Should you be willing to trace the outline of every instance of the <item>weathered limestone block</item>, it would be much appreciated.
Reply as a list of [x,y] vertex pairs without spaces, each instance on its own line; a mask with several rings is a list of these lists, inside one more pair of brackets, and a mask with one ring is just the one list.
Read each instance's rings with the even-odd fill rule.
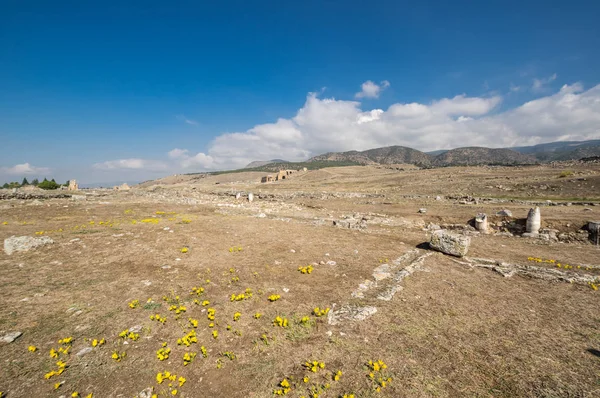
[[4,250],[7,255],[10,255],[14,252],[22,251],[26,251],[40,247],[45,245],[55,243],[52,239],[46,236],[39,237],[19,236],[21,237],[12,236],[4,240]]
[[588,224],[588,229],[589,237],[590,241],[596,245],[600,245],[600,221],[590,221]]
[[432,249],[439,251],[443,253],[459,257],[463,257],[467,254],[470,243],[470,237],[452,233],[444,230],[434,231],[431,237],[429,244]]
[[489,229],[487,215],[484,213],[479,213],[475,218],[475,228],[479,231],[483,233],[488,233],[488,227]]
[[530,209],[527,217],[526,226],[526,232],[529,233],[534,233],[532,234],[538,233],[541,226],[541,216],[539,207],[535,206],[537,207]]

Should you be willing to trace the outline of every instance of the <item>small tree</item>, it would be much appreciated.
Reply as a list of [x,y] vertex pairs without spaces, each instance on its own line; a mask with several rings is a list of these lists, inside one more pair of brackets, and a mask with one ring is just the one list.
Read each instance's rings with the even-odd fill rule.
[[29,183],[26,177],[24,178],[23,179],[23,180],[21,184],[23,186],[29,185]]
[[9,184],[8,183],[4,183],[2,187],[4,189],[8,189],[9,188]]
[[54,181],[55,180],[49,181],[47,179],[43,179],[45,180],[38,184],[38,187],[42,189],[49,190],[54,190],[59,188],[61,186]]
[[39,184],[39,180],[36,178],[32,180],[31,185],[36,186]]

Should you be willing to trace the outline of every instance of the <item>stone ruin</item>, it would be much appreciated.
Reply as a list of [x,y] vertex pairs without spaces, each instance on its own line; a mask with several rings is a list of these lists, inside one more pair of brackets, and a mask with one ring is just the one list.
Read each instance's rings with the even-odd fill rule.
[[69,179],[69,184],[67,190],[70,191],[75,191],[79,190],[78,184],[76,180],[74,179],[70,180]]
[[126,183],[124,183],[118,186],[114,186],[113,189],[113,190],[118,191],[130,190],[131,189],[129,185]]

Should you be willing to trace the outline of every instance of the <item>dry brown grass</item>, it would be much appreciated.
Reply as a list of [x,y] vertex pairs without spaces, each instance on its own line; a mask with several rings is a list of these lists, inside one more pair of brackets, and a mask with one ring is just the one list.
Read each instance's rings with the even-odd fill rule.
[[[3,373],[0,384],[7,397],[36,397],[94,393],[94,397],[133,396],[149,386],[164,397],[169,388],[155,381],[156,373],[168,370],[187,379],[178,396],[269,397],[282,379],[293,377],[290,397],[310,396],[302,377],[308,375],[320,385],[330,382],[331,388],[320,397],[338,397],[354,391],[357,397],[387,396],[392,397],[591,397],[600,395],[599,357],[593,353],[600,349],[600,295],[589,287],[502,276],[488,270],[464,268],[438,253],[425,261],[426,272],[417,272],[403,282],[404,288],[389,302],[352,298],[350,294],[384,258],[394,259],[428,239],[420,229],[372,225],[366,233],[312,225],[310,221],[329,212],[372,211],[409,219],[460,220],[480,209],[429,201],[427,216],[415,215],[419,200],[399,200],[392,206],[379,202],[368,204],[363,199],[295,200],[323,207],[281,211],[280,216],[296,217],[290,222],[248,216],[244,213],[218,214],[214,207],[151,203],[141,198],[118,195],[108,198],[109,204],[52,200],[41,206],[20,205],[0,210],[0,239],[13,235],[35,235],[36,231],[64,230],[48,233],[57,243],[35,251],[0,256],[0,330],[24,332],[16,342],[0,346]],[[572,263],[598,263],[598,250],[590,245],[536,245],[531,240],[490,237],[474,238],[471,255],[527,264],[527,256],[558,259]],[[325,319],[312,316],[308,326],[298,322],[315,308],[349,303],[376,305],[379,312],[364,322],[328,326]],[[47,352],[66,336],[75,337],[65,373],[45,381],[44,374],[55,367]],[[375,392],[364,363],[373,358],[385,361],[393,381],[379,393]],[[218,340],[213,339],[204,307],[193,304],[192,287],[206,288],[199,300],[209,300],[216,313]],[[572,208],[545,208],[546,219],[557,224],[582,216]],[[187,349],[175,344],[190,328],[187,318],[199,319],[198,342]],[[188,311],[177,320],[162,297],[179,295]],[[135,325],[143,325],[140,339],[125,346],[117,334]],[[107,344],[80,358],[74,355],[92,339],[105,337]],[[301,364],[312,359],[325,362],[327,373],[309,374]],[[337,266],[318,265],[310,276],[297,271],[298,266],[321,261],[336,260]],[[163,341],[173,350],[168,360],[160,362],[155,355]],[[229,297],[251,288],[253,298],[233,303]],[[289,319],[289,328],[273,327],[272,321],[277,315]],[[183,366],[183,352],[199,352],[192,364]],[[128,354],[122,362],[116,362],[109,357],[115,348]],[[148,318],[154,312],[169,317],[165,326]],[[154,216],[160,218],[159,224],[130,223]],[[337,369],[344,371],[339,382],[328,380]],[[233,362],[219,355],[227,350],[236,353]],[[270,304],[266,296],[280,293],[281,299]],[[132,310],[127,304],[137,298],[142,305]],[[65,312],[73,306],[84,312],[79,315]],[[208,358],[201,358],[200,345],[208,348]],[[31,343],[40,349],[34,354],[26,350]],[[342,181],[334,190],[352,189]],[[56,392],[52,387],[56,381],[66,381]],[[236,311],[243,315],[236,323],[232,318]],[[156,210],[176,213],[156,216]],[[231,252],[228,248],[239,246],[244,250]],[[189,247],[189,253],[181,254],[180,248]],[[257,312],[264,314],[259,320],[252,317]],[[516,212],[527,206],[514,205]],[[149,297],[155,304],[145,305]]]

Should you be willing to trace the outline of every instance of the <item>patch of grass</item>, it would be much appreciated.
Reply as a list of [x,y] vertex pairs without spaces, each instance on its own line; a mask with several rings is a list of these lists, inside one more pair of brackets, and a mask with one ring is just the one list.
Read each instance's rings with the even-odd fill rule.
[[564,178],[572,176],[574,174],[573,171],[567,170],[565,170],[560,173],[558,177],[560,178]]

